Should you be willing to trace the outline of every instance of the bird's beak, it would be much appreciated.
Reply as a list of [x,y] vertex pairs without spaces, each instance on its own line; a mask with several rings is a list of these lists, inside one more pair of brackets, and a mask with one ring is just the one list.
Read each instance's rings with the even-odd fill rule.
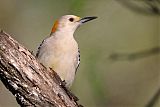
[[93,17],[85,17],[80,19],[79,22],[81,23],[85,23],[92,20],[98,18],[95,16],[91,16]]

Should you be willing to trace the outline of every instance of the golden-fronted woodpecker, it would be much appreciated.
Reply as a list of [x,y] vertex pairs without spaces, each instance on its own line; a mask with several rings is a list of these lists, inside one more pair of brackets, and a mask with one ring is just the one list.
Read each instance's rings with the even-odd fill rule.
[[38,49],[36,56],[42,64],[48,68],[52,68],[58,74],[62,80],[66,82],[66,87],[70,87],[72,85],[75,75],[75,74],[80,63],[80,53],[77,42],[75,40],[73,36],[74,33],[77,28],[84,23],[94,19],[98,17],[87,17],[81,18],[77,16],[73,15],[64,15],[56,21],[55,22],[51,32],[50,36],[43,40]]

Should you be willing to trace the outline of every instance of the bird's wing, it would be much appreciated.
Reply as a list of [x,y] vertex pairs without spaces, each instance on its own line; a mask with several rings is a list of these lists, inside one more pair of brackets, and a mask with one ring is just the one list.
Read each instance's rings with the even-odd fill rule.
[[39,46],[36,54],[36,58],[38,58],[40,51],[41,47],[45,40],[45,38]]
[[80,49],[78,47],[78,52],[77,59],[77,63],[76,72],[74,73],[76,73],[78,68],[80,64]]

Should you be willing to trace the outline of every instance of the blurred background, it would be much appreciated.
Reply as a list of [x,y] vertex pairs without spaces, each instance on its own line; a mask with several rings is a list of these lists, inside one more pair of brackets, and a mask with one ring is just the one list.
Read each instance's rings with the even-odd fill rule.
[[[18,41],[30,50],[36,53],[38,47],[42,40],[49,35],[54,21],[62,15],[71,14],[77,15],[82,17],[87,16],[97,16],[99,18],[82,26],[75,32],[75,37],[79,44],[81,55],[81,63],[74,83],[71,89],[74,94],[80,99],[79,103],[86,107],[160,107],[160,41],[160,16],[160,0],[0,0],[0,28],[10,34]],[[13,95],[6,89],[2,83],[0,83],[0,107],[19,107]]]

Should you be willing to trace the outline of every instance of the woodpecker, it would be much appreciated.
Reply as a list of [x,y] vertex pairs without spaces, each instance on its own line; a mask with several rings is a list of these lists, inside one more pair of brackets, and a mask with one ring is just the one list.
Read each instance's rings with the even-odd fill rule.
[[43,40],[38,49],[36,56],[40,62],[41,63],[46,67],[48,68],[52,68],[60,77],[63,81],[65,81],[67,87],[69,88],[72,84],[78,67],[79,67],[80,61],[80,53],[77,42],[75,40],[73,35],[76,29],[81,25],[89,21],[98,18],[94,16],[92,17],[87,17],[81,18],[77,16],[73,15],[65,15],[63,16],[57,20],[55,22],[52,28],[50,36]]

